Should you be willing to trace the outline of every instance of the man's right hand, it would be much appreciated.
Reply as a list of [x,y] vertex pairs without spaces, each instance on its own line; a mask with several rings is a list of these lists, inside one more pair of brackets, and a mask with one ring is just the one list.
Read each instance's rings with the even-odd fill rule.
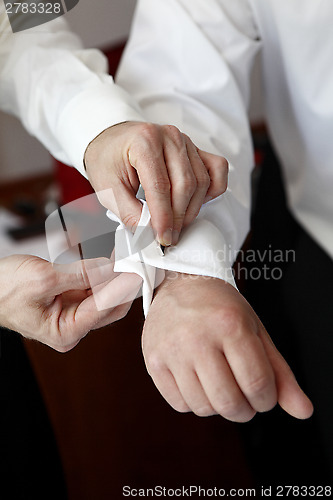
[[125,122],[109,128],[91,142],[85,153],[85,162],[88,178],[102,204],[116,214],[129,229],[133,229],[139,222],[142,206],[136,197],[140,182],[144,190],[151,216],[152,226],[160,243],[165,246],[177,243],[181,229],[191,223],[198,214],[203,203],[222,194],[227,189],[228,163],[226,159],[198,149],[189,138],[175,127],[170,125],[162,126],[156,124],[140,122]]
[[145,323],[142,342],[145,361],[148,371],[160,392],[173,408],[181,412],[192,411],[201,417],[216,414],[236,422],[244,422],[252,419],[256,412],[264,412],[273,408],[278,402],[285,411],[296,418],[304,419],[310,417],[313,411],[312,404],[300,388],[289,366],[277,350],[261,322],[251,307],[239,292],[229,284],[220,279],[167,272],[168,277],[158,288]]

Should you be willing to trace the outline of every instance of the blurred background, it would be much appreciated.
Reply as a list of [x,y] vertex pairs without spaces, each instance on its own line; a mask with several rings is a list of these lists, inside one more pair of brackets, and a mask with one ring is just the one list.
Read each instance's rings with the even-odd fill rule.
[[[109,48],[122,42],[127,38],[135,5],[135,0],[98,0],[98,2],[92,2],[88,0],[80,0],[77,6],[65,16],[74,31],[80,35],[86,47],[94,47]],[[0,183],[20,179],[24,177],[52,172],[52,161],[46,150],[34,139],[30,137],[16,119],[0,112]],[[17,144],[21,144],[23,146],[18,149]]]

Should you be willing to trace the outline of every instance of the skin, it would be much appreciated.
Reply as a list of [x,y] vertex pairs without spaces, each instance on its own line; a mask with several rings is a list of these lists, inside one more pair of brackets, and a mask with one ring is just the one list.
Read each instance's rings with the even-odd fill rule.
[[1,291],[0,296],[0,325],[21,333],[24,337],[37,340],[60,352],[66,352],[75,347],[90,330],[96,329],[118,320],[126,315],[143,281],[135,274],[118,274],[113,272],[113,261],[104,258],[79,261],[69,265],[57,266],[37,257],[22,255],[14,255],[0,260]]
[[[86,151],[84,159],[88,177],[102,204],[118,215],[129,228],[134,229],[140,219],[142,204],[135,198],[140,182],[144,188],[148,205],[152,215],[152,226],[161,243],[166,246],[177,243],[181,229],[192,222],[204,202],[223,193],[227,186],[228,164],[225,159],[199,150],[190,139],[175,127],[136,122],[127,122],[110,127],[91,142]],[[0,272],[2,287],[0,306],[0,325],[19,332],[26,337],[36,339],[63,353],[74,347],[88,332],[122,318],[127,312],[141,284],[141,279],[136,275],[124,274],[120,276],[113,272],[113,265],[107,265],[103,259],[73,263],[70,268],[60,268],[38,258],[29,256],[13,256],[0,260]]]
[[241,294],[229,284],[219,279],[168,272],[167,278],[157,290],[144,326],[142,341],[143,352],[147,369],[159,391],[169,404],[179,412],[193,411],[197,416],[206,416],[218,414],[229,420],[237,422],[246,422],[252,419],[256,413],[269,411],[278,403],[288,414],[300,419],[309,418],[314,410],[312,404],[299,386],[290,368],[276,348],[256,314]]
[[199,150],[189,138],[175,127],[170,125],[162,126],[150,123],[126,122],[107,129],[94,140],[88,147],[85,154],[85,162],[88,178],[103,205],[114,212],[129,229],[134,229],[139,222],[142,204],[135,198],[140,182],[144,190],[151,215],[152,226],[160,243],[165,246],[177,243],[181,229],[191,223],[198,214],[203,203],[224,193],[227,187],[228,165],[227,159]]
[[[240,293],[227,283],[216,279],[168,272],[165,280],[157,289],[143,329],[142,346],[147,369],[158,389],[169,404],[179,412],[191,411],[200,416],[217,414],[236,422],[247,422],[258,412],[270,411],[277,403],[288,413],[299,419],[309,418],[313,411],[312,403],[299,387],[291,370],[274,345],[258,317]],[[135,228],[140,218],[141,204],[134,198],[140,182],[143,186],[152,218],[152,225],[160,242],[166,246],[177,243],[181,229],[193,221],[204,202],[222,194],[227,186],[228,165],[225,159],[201,151],[175,127],[135,122],[128,122],[107,129],[87,148],[85,159],[88,177],[103,205],[115,212],[130,229]]]
[[[290,368],[277,350],[259,319],[241,294],[230,285],[218,279],[167,272],[165,281],[158,287],[144,326],[142,341],[143,353],[148,371],[161,394],[172,407],[181,412],[191,411],[200,416],[217,414],[236,422],[247,422],[258,412],[269,411],[278,403],[288,414],[301,419],[309,418],[313,411],[312,404],[300,388]],[[226,190],[228,166],[226,159],[200,151],[187,137],[174,127],[134,122],[128,122],[107,129],[90,144],[86,151],[85,160],[88,177],[102,204],[117,214],[129,228],[134,229],[140,219],[141,203],[134,197],[141,182],[152,217],[152,224],[159,241],[166,246],[177,243],[181,229],[193,221],[204,202],[221,194]],[[117,275],[113,272],[113,264],[107,258],[78,262],[61,268],[32,256],[13,256],[0,261],[0,275],[3,283],[0,304],[0,324],[46,344],[61,352],[65,352],[74,347],[90,330],[101,327],[125,316],[141,284],[141,279],[136,275],[127,274]]]

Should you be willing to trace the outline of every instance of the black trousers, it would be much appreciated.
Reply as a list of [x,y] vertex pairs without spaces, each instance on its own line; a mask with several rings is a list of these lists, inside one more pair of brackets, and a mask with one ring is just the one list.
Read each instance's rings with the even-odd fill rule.
[[[277,407],[271,412],[259,415],[242,429],[247,444],[248,460],[259,483],[276,484],[330,484],[333,476],[333,261],[295,220],[288,211],[278,161],[269,146],[260,180],[253,218],[251,248],[254,254],[263,256],[266,249],[267,255],[263,262],[243,262],[249,272],[255,267],[267,266],[266,274],[257,279],[259,272],[252,273],[255,279],[246,279],[245,284],[245,295],[267,329],[277,347],[291,366],[299,382],[314,404],[314,414],[309,420],[299,421],[289,416]],[[283,260],[278,262],[273,258],[279,256]]]
[[0,498],[4,500],[26,500],[47,499],[62,500],[67,498],[65,483],[61,464],[54,436],[42,398],[22,342],[17,333],[0,329],[0,402],[1,406],[0,417]]

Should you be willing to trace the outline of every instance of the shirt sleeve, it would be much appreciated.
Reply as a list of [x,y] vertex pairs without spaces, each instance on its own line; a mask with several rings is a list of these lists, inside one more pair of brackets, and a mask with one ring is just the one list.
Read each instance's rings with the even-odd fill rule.
[[250,7],[246,0],[231,1],[227,0],[139,0],[132,31],[118,74],[117,82],[136,99],[148,120],[162,124],[169,123],[174,124],[189,136],[197,146],[204,150],[225,156],[230,164],[228,192],[203,206],[196,220],[182,234],[177,246],[166,251],[165,256],[160,258],[160,268],[222,278],[234,284],[230,269],[249,229],[250,195],[250,175],[253,164],[253,154],[247,114],[250,92],[250,75],[254,58],[261,45]]
[[142,116],[137,106],[127,93],[116,85],[108,73],[107,60],[100,51],[83,49],[80,39],[71,31],[63,18],[58,18],[43,25],[16,33],[12,32],[4,7],[0,4],[0,108],[4,111],[17,116],[30,134],[35,135],[55,157],[65,163],[74,166],[85,176],[83,161],[85,149],[92,140],[105,129],[117,123],[129,120],[143,120]]

